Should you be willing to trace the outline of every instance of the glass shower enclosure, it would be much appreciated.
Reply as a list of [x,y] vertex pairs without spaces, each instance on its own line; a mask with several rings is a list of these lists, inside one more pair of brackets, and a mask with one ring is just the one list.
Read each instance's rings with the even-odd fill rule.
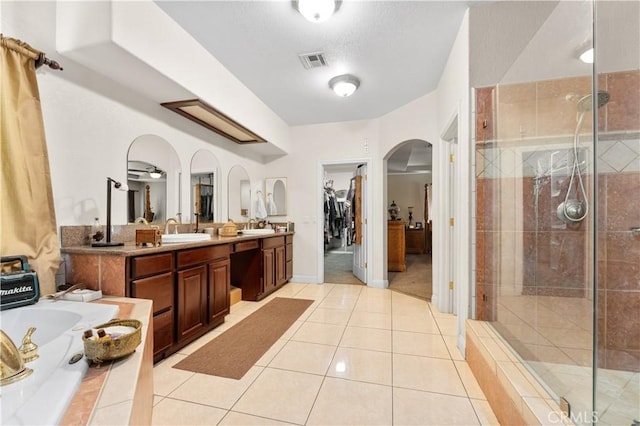
[[[497,84],[475,88],[476,156],[476,317],[489,322],[556,401],[569,410],[568,417],[576,424],[636,425],[640,416],[640,1],[560,1],[553,7],[523,48]],[[583,62],[579,55],[593,47],[594,63]]]

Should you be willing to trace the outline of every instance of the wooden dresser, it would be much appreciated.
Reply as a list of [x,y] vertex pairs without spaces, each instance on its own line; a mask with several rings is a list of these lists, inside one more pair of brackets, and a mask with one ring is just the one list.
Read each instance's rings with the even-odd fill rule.
[[405,254],[405,221],[388,221],[388,233],[387,237],[388,243],[388,271],[402,272],[406,271]]
[[425,230],[421,229],[409,228],[411,229],[406,229],[406,233],[405,237],[406,241],[406,253],[411,254],[425,254]]

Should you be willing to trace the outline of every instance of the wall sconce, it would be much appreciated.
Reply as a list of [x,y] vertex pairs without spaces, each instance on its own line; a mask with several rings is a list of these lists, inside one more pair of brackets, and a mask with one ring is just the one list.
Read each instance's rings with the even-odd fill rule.
[[351,95],[359,88],[360,82],[358,78],[352,75],[348,74],[344,74],[333,78],[329,81],[329,87],[339,96],[343,97],[347,97]]
[[121,242],[111,242],[111,187],[112,183],[115,188],[121,191],[127,191],[128,187],[126,184],[124,185],[119,182],[107,177],[107,207],[106,236],[106,240],[103,242],[95,242],[90,245],[93,247],[107,247],[122,246],[125,244]]

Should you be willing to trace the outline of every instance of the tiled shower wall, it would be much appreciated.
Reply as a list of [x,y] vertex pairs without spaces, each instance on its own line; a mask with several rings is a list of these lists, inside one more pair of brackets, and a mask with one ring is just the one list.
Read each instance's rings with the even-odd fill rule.
[[[557,218],[556,208],[564,199],[569,181],[573,138],[576,128],[578,99],[591,91],[591,77],[584,77],[483,88],[476,92],[477,289],[477,319],[497,321],[498,297],[523,295],[590,298],[593,293],[592,260],[593,246],[589,221],[567,226]],[[640,371],[640,237],[630,229],[640,226],[640,70],[599,75],[599,89],[609,91],[610,102],[598,110],[599,129],[597,153],[598,235],[598,356],[600,367]],[[579,161],[583,161],[583,178],[590,202],[593,198],[591,115],[587,113],[581,126]]]

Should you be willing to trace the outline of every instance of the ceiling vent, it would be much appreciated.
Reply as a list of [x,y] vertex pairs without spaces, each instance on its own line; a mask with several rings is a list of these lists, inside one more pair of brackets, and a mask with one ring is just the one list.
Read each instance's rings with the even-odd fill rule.
[[323,52],[316,52],[312,53],[300,54],[299,57],[305,69],[309,69],[327,66],[326,58]]

